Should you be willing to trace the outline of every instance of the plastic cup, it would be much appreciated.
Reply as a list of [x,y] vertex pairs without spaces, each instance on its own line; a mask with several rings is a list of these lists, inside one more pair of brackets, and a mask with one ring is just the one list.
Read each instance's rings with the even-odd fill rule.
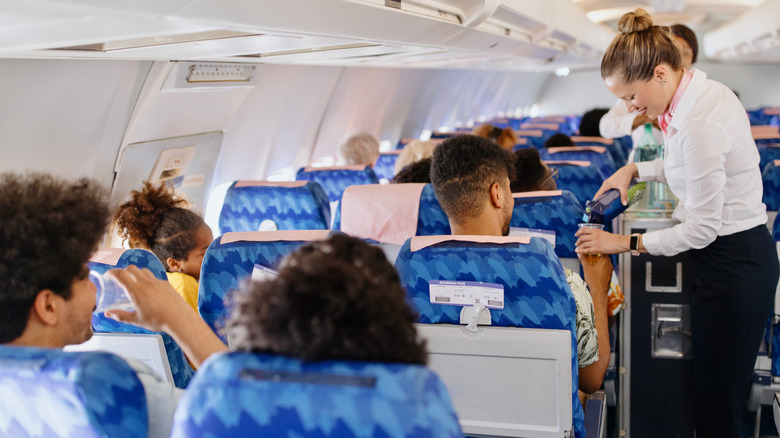
[[110,278],[106,278],[101,274],[95,271],[90,271],[90,279],[96,287],[96,306],[95,313],[102,313],[111,310],[132,310],[132,303],[126,293],[117,282]]
[[[604,229],[604,224],[588,223],[579,223],[578,226],[580,229],[585,228],[595,229],[602,230]],[[602,254],[586,254],[586,259],[591,265],[595,265],[598,261]]]

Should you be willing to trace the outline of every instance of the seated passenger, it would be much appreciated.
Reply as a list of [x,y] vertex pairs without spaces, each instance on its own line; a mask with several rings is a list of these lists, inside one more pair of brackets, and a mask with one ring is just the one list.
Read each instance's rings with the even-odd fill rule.
[[306,361],[341,360],[419,364],[427,364],[427,352],[424,341],[418,336],[414,324],[419,318],[406,302],[406,295],[395,269],[387,260],[382,250],[345,234],[336,234],[325,241],[311,243],[301,247],[284,259],[279,270],[279,276],[273,280],[246,283],[233,295],[235,307],[226,327],[230,349],[277,354]]
[[[538,151],[534,149],[522,149],[515,152],[516,158],[515,168],[516,170],[516,179],[511,182],[510,186],[513,193],[546,190],[557,190],[557,185],[555,177],[556,172],[540,159]],[[607,298],[607,307],[609,322],[610,325],[614,324],[615,318],[622,308],[622,305],[625,299],[620,287],[617,276],[613,271]]]
[[574,142],[572,141],[570,137],[566,135],[561,133],[555,134],[545,141],[544,146],[545,148],[556,147],[568,147],[575,146]]
[[511,151],[517,143],[517,138],[513,130],[508,127],[502,129],[489,124],[484,124],[473,128],[472,134],[480,137],[487,138],[493,141],[503,148]]
[[405,167],[415,162],[417,162],[426,158],[430,158],[437,143],[431,140],[427,141],[417,140],[413,140],[404,147],[396,160],[394,168],[394,174],[397,175]]
[[[469,135],[461,135],[445,141],[434,150],[431,175],[436,196],[448,217],[453,235],[508,235],[514,203],[510,187],[510,180],[515,178],[515,155],[482,138]],[[577,339],[578,363],[580,368],[579,389],[586,393],[594,393],[601,385],[609,360],[610,350],[607,326],[606,298],[612,271],[611,264],[608,257],[599,257],[596,264],[584,263],[583,266],[588,287],[576,273],[566,269],[566,275],[577,304]]]
[[[277,278],[263,282],[245,282],[233,296],[235,309],[226,326],[226,335],[233,349],[277,354],[309,361],[332,359],[419,364],[427,363],[427,351],[413,324],[418,318],[406,302],[406,293],[393,266],[387,261],[382,250],[343,234],[337,234],[325,241],[308,244],[296,250],[283,261]],[[227,351],[226,347],[203,320],[189,312],[180,311],[186,304],[167,283],[156,278],[148,271],[131,266],[125,269],[109,271],[108,275],[116,279],[127,291],[134,306],[134,311],[113,310],[106,313],[109,317],[128,323],[139,325],[151,330],[168,332],[198,366],[212,354]]]
[[118,208],[114,218],[119,228],[119,235],[129,244],[130,248],[140,248],[150,250],[161,260],[168,274],[168,280],[196,313],[197,312],[198,288],[201,266],[206,250],[213,240],[213,234],[201,216],[185,208],[188,204],[186,200],[177,197],[174,192],[163,183],[156,187],[147,181],[141,191],[131,191],[131,200]]
[[557,190],[557,184],[554,178],[554,172],[541,159],[538,150],[534,148],[515,150],[515,178],[510,182],[510,186],[512,193],[547,190]]
[[339,158],[339,163],[345,165],[360,165],[373,166],[379,156],[379,143],[375,136],[365,131],[362,131],[349,136],[340,144],[338,152]]
[[[91,180],[65,181],[41,174],[28,175],[4,174],[0,178],[0,283],[4,285],[0,290],[0,344],[31,347],[58,348],[87,341],[92,335],[91,317],[96,304],[96,289],[89,277],[87,262],[106,232],[110,216],[106,191]],[[169,437],[174,411],[183,392],[165,381],[143,363],[129,360],[128,364],[135,370],[145,390],[149,420],[148,429],[149,437]]]
[[600,123],[602,119],[609,111],[609,109],[603,108],[595,108],[584,113],[580,122],[579,129],[579,135],[589,137],[603,137],[600,130]]
[[391,183],[430,183],[431,181],[430,177],[431,159],[432,158],[428,157],[407,165],[399,172],[395,176],[391,181]]

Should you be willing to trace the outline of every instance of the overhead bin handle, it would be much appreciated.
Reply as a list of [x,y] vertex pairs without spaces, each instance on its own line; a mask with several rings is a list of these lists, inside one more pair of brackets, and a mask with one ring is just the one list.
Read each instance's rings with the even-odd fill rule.
[[463,9],[463,25],[469,27],[476,27],[482,23],[495,13],[500,4],[500,0],[482,0],[481,2],[477,1],[471,2],[475,4],[474,8]]

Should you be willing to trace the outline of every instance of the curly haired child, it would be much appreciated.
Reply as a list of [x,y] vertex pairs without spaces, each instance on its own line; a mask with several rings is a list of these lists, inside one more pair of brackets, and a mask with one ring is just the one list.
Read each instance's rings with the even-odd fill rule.
[[121,205],[114,216],[120,236],[133,248],[142,248],[152,251],[162,262],[168,274],[168,281],[197,313],[198,284],[203,257],[213,238],[212,232],[201,216],[186,208],[188,204],[186,200],[177,197],[172,189],[162,183],[158,187],[145,180],[142,190],[131,192],[131,200]]

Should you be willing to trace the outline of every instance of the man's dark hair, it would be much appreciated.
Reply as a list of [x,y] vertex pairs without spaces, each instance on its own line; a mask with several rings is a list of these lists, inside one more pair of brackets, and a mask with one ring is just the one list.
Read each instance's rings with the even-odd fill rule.
[[106,231],[110,216],[105,190],[94,181],[86,179],[67,181],[43,174],[25,175],[6,173],[0,176],[0,344],[11,342],[23,334],[35,299],[40,291],[48,289],[66,299],[70,299],[73,280],[85,278],[88,274],[85,265]]
[[601,136],[599,127],[600,119],[610,110],[606,108],[596,108],[585,113],[582,117],[579,127],[579,135],[584,136],[590,136],[599,137]]
[[544,142],[544,148],[555,147],[575,146],[574,142],[572,141],[570,137],[564,134],[560,133],[556,133]]
[[427,363],[427,352],[424,341],[418,335],[414,325],[418,317],[408,304],[396,270],[387,260],[382,250],[345,234],[335,234],[325,241],[312,243],[302,246],[283,260],[278,278],[260,282],[247,282],[233,295],[234,311],[226,326],[232,349],[271,353],[300,359],[305,361],[342,360],[421,364]]
[[513,193],[532,191],[538,190],[540,185],[548,173],[542,163],[539,152],[534,148],[515,150],[517,160],[515,163],[516,175],[516,179],[510,183],[511,189]]
[[696,63],[697,59],[698,51],[698,44],[696,36],[693,30],[682,24],[675,24],[671,26],[671,30],[674,35],[683,39],[687,42],[691,49],[692,53],[692,63]]
[[425,158],[409,164],[402,169],[391,181],[391,183],[431,183],[431,178],[430,174],[431,168],[431,158]]
[[446,140],[435,148],[432,160],[431,177],[436,195],[443,209],[449,218],[458,221],[477,216],[481,213],[489,188],[495,183],[502,183],[507,176],[512,180],[515,176],[514,164],[515,158],[513,153],[500,147],[489,139],[471,135],[460,135]]

